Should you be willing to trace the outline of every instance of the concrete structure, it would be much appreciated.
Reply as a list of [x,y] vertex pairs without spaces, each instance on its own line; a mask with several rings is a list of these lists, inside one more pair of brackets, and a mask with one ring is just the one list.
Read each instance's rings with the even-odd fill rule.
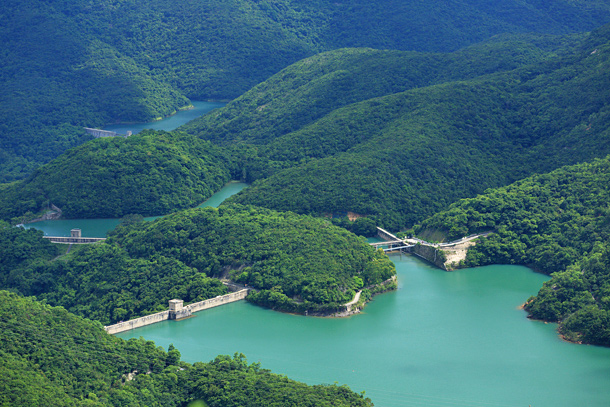
[[96,138],[111,137],[129,137],[132,133],[133,132],[129,131],[124,135],[113,131],[101,130],[103,129],[87,128],[85,127],[86,132]]
[[48,239],[53,243],[72,244],[88,244],[100,242],[106,240],[106,238],[100,238],[78,237],[65,237],[47,236],[43,236],[43,238]]
[[183,307],[183,300],[175,299],[169,301],[169,310],[139,318],[104,327],[109,334],[114,334],[145,326],[167,320],[178,320],[192,315],[192,313],[241,300],[245,299],[250,289],[244,289],[242,290],[195,303]]
[[379,227],[377,227],[379,237],[385,240],[384,242],[378,242],[369,244],[376,248],[382,248],[384,252],[397,251],[404,251],[402,250],[410,251],[414,247],[417,242],[411,239],[400,239],[391,233]]
[[459,264],[460,260],[465,260],[468,248],[476,243],[476,239],[489,235],[492,232],[486,232],[472,235],[447,243],[430,243],[417,238],[401,239],[383,229],[378,227],[378,236],[387,241],[381,242],[371,243],[371,246],[378,248],[383,248],[384,252],[396,251],[412,253],[432,263],[438,267],[446,271],[450,271],[456,268]]
[[71,229],[71,237],[74,238],[79,238],[79,240],[82,236],[81,237],[82,232],[81,229]]
[[174,320],[181,319],[186,317],[191,316],[192,312],[190,308],[184,308],[183,304],[183,300],[174,299],[169,301],[169,319]]

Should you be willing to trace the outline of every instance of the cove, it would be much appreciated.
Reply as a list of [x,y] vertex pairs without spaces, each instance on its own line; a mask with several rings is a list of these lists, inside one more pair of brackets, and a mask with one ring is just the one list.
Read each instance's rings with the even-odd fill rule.
[[[82,232],[82,236],[89,237],[105,237],[107,232],[113,229],[120,223],[120,219],[68,219],[66,220],[52,220],[42,221],[24,225],[25,228],[34,228],[43,231],[45,236],[70,236],[70,229],[79,228]],[[207,200],[197,207],[211,206],[216,207],[226,199],[244,189],[249,184],[233,181],[227,184],[219,191],[213,195]],[[144,218],[147,220],[153,220],[161,216]]]
[[283,314],[241,302],[201,312],[189,319],[177,322],[164,322],[116,335],[125,339],[141,336],[166,348],[172,343],[180,350],[183,360],[190,362],[210,360],[220,354],[244,353],[250,362],[261,362],[262,367],[309,384],[332,383],[347,384],[356,392],[364,391],[380,407],[407,406],[526,406],[538,407],[577,406],[610,406],[610,349],[572,344],[562,341],[556,334],[556,325],[529,320],[519,306],[538,290],[547,277],[520,266],[496,265],[447,273],[410,256],[393,255],[399,279],[399,290],[376,297],[361,314],[339,319],[316,318]]
[[175,114],[171,116],[158,121],[143,123],[125,124],[109,125],[103,128],[105,130],[109,130],[114,131],[120,134],[126,134],[128,130],[135,134],[145,129],[161,130],[170,131],[175,129],[184,124],[217,108],[223,107],[227,103],[218,102],[192,101],[193,109],[179,111]]

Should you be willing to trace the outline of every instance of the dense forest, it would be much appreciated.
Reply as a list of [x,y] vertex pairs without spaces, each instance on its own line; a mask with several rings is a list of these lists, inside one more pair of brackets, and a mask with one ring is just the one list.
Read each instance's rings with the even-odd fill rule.
[[425,236],[434,231],[443,231],[449,240],[477,232],[495,231],[469,250],[465,266],[492,264],[524,264],[552,276],[536,296],[529,300],[525,307],[534,318],[560,323],[560,332],[571,340],[610,346],[610,245],[610,156],[588,163],[564,167],[549,173],[528,178],[506,187],[490,190],[475,198],[462,200],[452,205],[448,210],[435,215],[416,227],[415,232]]
[[[179,151],[180,157],[194,157],[186,163],[153,150],[129,151],[141,149],[137,142],[96,140],[63,156],[24,180],[0,190],[1,216],[8,220],[53,204],[63,209],[65,217],[109,217],[130,213],[161,214],[191,206],[207,191],[215,191],[209,177],[227,180],[229,176],[257,181],[253,187],[232,199],[236,202],[310,214],[353,212],[372,217],[379,225],[394,229],[408,227],[461,198],[478,194],[488,187],[502,186],[535,172],[548,171],[566,164],[610,153],[610,147],[604,137],[607,101],[605,93],[588,91],[605,85],[608,71],[598,67],[607,63],[608,27],[581,38],[559,38],[523,36],[500,38],[450,54],[424,54],[398,51],[340,50],[307,59],[287,68],[227,106],[182,129],[189,134],[164,135],[178,145],[193,146],[192,151]],[[120,154],[102,162],[89,156],[114,143],[121,145]],[[82,166],[82,172],[70,177],[56,175]],[[115,197],[111,208],[97,194]],[[215,149],[198,139],[207,139],[222,145]],[[142,161],[161,164],[151,171]],[[177,180],[173,179],[177,169],[185,167]],[[143,161],[142,154],[152,154]]]
[[183,406],[199,399],[200,405],[212,407],[283,406],[288,405],[308,407],[319,406],[372,406],[371,401],[343,386],[331,385],[309,386],[272,373],[256,364],[248,364],[244,355],[220,356],[209,362],[190,364],[180,361],[180,352],[171,345],[167,352],[150,341],[132,339],[125,341],[107,334],[99,323],[73,315],[61,307],[54,307],[4,291],[0,291],[0,375],[3,389],[0,393],[0,405],[91,406]]
[[429,1],[352,1],[348,4],[325,0],[281,0],[277,1],[219,0],[180,2],[165,0],[90,1],[42,0],[4,0],[0,9],[0,36],[3,46],[0,70],[0,183],[23,178],[38,166],[56,157],[69,148],[81,144],[89,139],[82,129],[117,122],[144,121],[168,115],[190,104],[189,99],[232,99],[294,62],[323,51],[349,47],[445,52],[455,50],[502,33],[566,34],[590,30],[610,20],[610,6],[602,2],[559,0],[550,5],[537,1],[505,1],[501,7],[489,0]]
[[260,305],[286,312],[327,314],[342,310],[341,305],[351,301],[356,291],[366,288],[363,299],[368,300],[375,291],[367,288],[388,280],[395,274],[394,264],[382,253],[375,250],[360,238],[325,220],[253,207],[224,206],[219,209],[209,208],[179,212],[153,222],[127,222],[119,226],[105,243],[81,246],[67,254],[60,253],[60,246],[65,251],[65,245],[54,245],[42,238],[42,232],[0,225],[0,250],[3,260],[0,270],[0,289],[9,289],[25,296],[34,296],[53,305],[60,305],[75,314],[99,321],[106,325],[165,310],[170,299],[179,298],[188,303],[208,299],[228,292],[219,278],[233,281],[258,290],[247,299]]
[[326,220],[286,212],[282,213],[261,208],[236,205],[223,205],[219,208],[192,209],[167,216],[152,223],[141,223],[139,227],[119,228],[110,237],[109,242],[123,248],[134,258],[148,258],[158,256],[171,257],[211,277],[226,278],[259,290],[248,297],[250,301],[282,311],[305,313],[332,313],[351,300],[357,290],[384,282],[395,274],[394,264],[382,253],[374,249],[363,240]]
[[54,205],[60,209],[64,218],[117,218],[128,214],[161,215],[180,209],[196,206],[211,196],[235,176],[237,166],[233,157],[227,150],[185,134],[156,131],[145,131],[127,138],[118,137],[97,139],[68,151],[52,162],[38,169],[25,180],[10,184],[0,192],[0,218],[11,219],[16,223],[33,218],[35,214]]
[[[101,326],[164,310],[169,299],[180,298],[189,303],[227,293],[222,279],[253,288],[247,300],[279,311],[318,315],[334,314],[361,289],[363,302],[396,273],[392,261],[355,234],[372,235],[378,226],[449,240],[478,232],[492,232],[470,249],[462,267],[499,263],[524,264],[552,277],[524,306],[532,318],[559,323],[559,332],[570,341],[610,346],[610,63],[610,24],[610,5],[600,1],[478,0],[439,1],[214,0],[179,2],[167,0],[3,0],[0,10],[0,263],[0,305],[0,405],[107,406],[185,406],[194,401],[203,406],[372,406],[372,402],[342,385],[307,386],[248,363],[244,355],[220,356],[208,363],[185,364],[173,345],[166,351],[143,339],[124,341],[106,334]],[[12,226],[58,210],[64,218],[126,217],[105,243],[69,248],[43,240],[41,232]],[[82,128],[160,119],[191,106],[191,100],[233,100],[226,106],[173,132],[145,131],[130,138],[92,139]],[[233,178],[253,184],[218,208],[192,209]],[[171,214],[152,222],[141,222],[142,215]],[[354,222],[336,215],[362,216]]]
[[[290,120],[282,117],[283,105],[318,105],[315,93],[289,78],[316,65],[321,67],[318,76],[312,76],[313,89],[326,89],[321,94],[358,93],[357,86],[344,86],[349,80],[332,80],[325,75],[333,64],[323,59],[346,58],[363,68],[351,68],[355,72],[375,72],[375,58],[354,58],[355,52],[344,51],[311,58],[285,70],[226,107],[186,128],[187,131],[215,140],[215,134],[228,134],[237,143],[241,142],[247,179],[256,179],[254,186],[233,197],[231,201],[312,214],[353,212],[373,217],[379,225],[393,229],[408,227],[443,209],[458,199],[482,193],[486,188],[505,185],[536,172],[547,172],[564,165],[610,154],[607,111],[610,105],[607,92],[599,92],[609,86],[610,27],[606,26],[556,52],[556,57],[527,48],[522,55],[525,60],[543,59],[508,71],[483,75],[467,80],[455,80],[388,94],[340,107],[327,113],[321,108],[321,118]],[[471,56],[489,49],[503,49],[496,44],[470,50]],[[284,92],[292,95],[279,98],[283,103],[276,105],[270,100]],[[328,86],[338,85],[332,92],[317,83],[319,79]],[[340,70],[330,70],[329,77],[341,76]],[[440,68],[430,75],[449,75]],[[455,67],[463,56],[453,56]],[[291,83],[295,85],[291,92],[285,90]],[[244,106],[243,111],[232,106]]]

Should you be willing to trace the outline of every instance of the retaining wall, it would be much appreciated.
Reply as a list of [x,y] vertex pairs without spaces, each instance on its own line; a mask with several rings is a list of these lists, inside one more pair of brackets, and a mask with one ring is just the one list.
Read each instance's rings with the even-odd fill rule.
[[85,244],[101,242],[106,240],[106,238],[101,238],[79,237],[61,237],[43,236],[43,238],[48,239],[54,243],[59,243],[68,244],[72,243],[77,244]]
[[423,245],[415,245],[411,250],[412,253],[426,260],[447,272],[447,268],[445,264],[445,259],[444,254],[442,249],[431,246]]

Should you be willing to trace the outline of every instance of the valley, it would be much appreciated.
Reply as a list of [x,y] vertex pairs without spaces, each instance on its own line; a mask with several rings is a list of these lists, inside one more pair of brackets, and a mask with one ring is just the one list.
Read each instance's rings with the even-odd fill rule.
[[[610,5],[596,1],[508,1],[500,5],[485,0],[337,2],[289,0],[122,1],[8,0],[1,7],[0,79],[0,315],[0,374],[9,384],[0,393],[0,405],[133,406],[270,406],[527,405],[538,406],[607,405],[610,334],[610,181]],[[172,298],[195,304],[228,293],[223,281],[254,288],[244,301],[204,311],[181,321],[162,322],[111,337],[101,326],[159,313]],[[412,252],[451,272],[443,271],[405,253],[388,253],[367,241],[380,227],[413,244]],[[83,236],[108,238],[102,243],[68,246],[50,243],[43,235],[69,235],[71,228],[82,228]],[[361,313],[344,318],[315,318],[339,313],[356,295]],[[129,136],[94,138],[85,128],[105,128]],[[61,219],[28,223],[53,214]]]

